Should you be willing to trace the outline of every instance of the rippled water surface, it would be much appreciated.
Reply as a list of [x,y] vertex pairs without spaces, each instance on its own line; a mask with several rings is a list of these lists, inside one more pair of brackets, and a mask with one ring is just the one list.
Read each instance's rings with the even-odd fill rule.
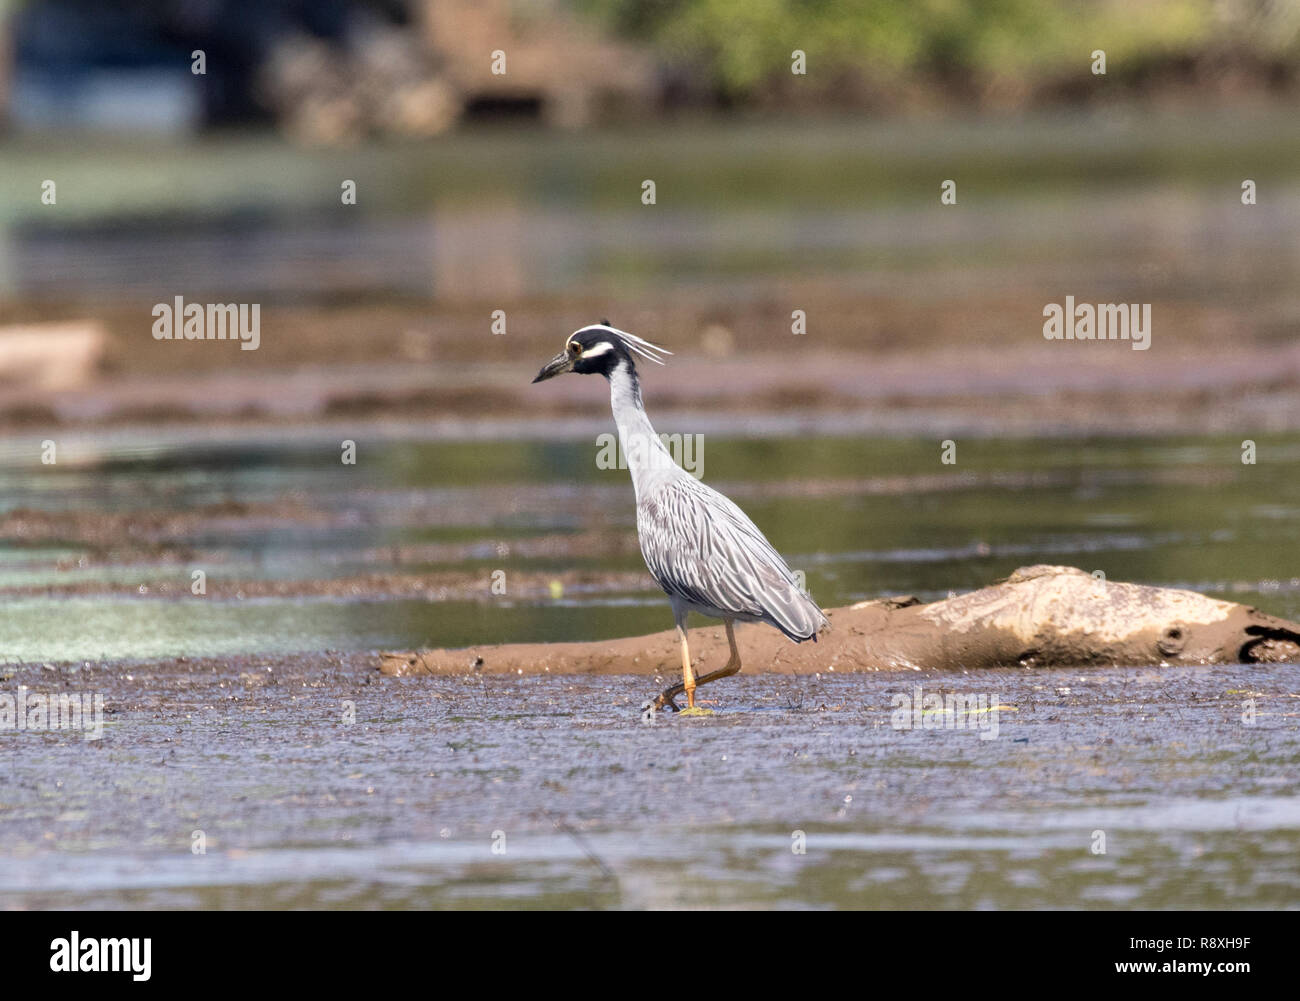
[[[117,519],[106,525],[73,521],[34,533],[10,532],[0,551],[0,589],[7,591],[3,653],[12,660],[57,660],[467,645],[471,643],[611,637],[661,629],[669,622],[665,601],[645,572],[636,542],[633,498],[627,471],[598,468],[595,439],[482,441],[362,440],[358,465],[342,465],[336,443],[263,438],[166,449],[120,439],[115,448],[52,467],[9,462],[0,468],[0,510],[17,519],[25,512],[104,515]],[[938,442],[813,435],[756,439],[707,437],[701,454],[704,479],[735,498],[770,536],[826,608],[881,595],[912,593],[927,601],[994,582],[1019,566],[1044,562],[1075,565],[1120,580],[1185,587],[1261,607],[1282,617],[1300,618],[1300,450],[1289,439],[1260,439],[1256,465],[1242,464],[1240,443],[1232,439],[972,440],[961,444],[956,466],[942,465]],[[196,568],[212,585],[202,597],[190,593]],[[374,574],[401,574],[402,581],[374,583]]]

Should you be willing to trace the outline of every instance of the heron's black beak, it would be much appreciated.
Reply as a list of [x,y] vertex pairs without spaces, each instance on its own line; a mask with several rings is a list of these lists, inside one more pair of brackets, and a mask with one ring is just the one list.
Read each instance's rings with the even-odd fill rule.
[[573,360],[567,352],[561,352],[546,365],[531,382],[535,383],[549,379],[572,370]]

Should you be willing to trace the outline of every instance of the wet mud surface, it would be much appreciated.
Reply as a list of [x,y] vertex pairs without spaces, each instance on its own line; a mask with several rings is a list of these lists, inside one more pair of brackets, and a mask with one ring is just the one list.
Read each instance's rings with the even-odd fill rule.
[[[105,727],[98,741],[60,732],[0,731],[7,776],[0,790],[0,906],[9,907],[939,907],[1300,907],[1300,667],[1290,665],[1191,668],[737,676],[704,696],[714,715],[643,722],[637,707],[655,688],[646,677],[456,676],[396,679],[376,673],[372,654],[320,655],[5,667],[5,691],[102,693]],[[895,729],[898,699],[923,694],[982,696],[998,711],[969,718],[926,712],[911,729]]]

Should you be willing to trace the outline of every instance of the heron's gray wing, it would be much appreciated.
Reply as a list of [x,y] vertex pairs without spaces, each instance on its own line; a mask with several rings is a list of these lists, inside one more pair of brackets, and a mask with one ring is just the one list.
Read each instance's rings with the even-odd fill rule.
[[799,587],[793,572],[750,519],[732,501],[687,474],[674,478],[643,494],[638,507],[638,526],[641,546],[648,568],[669,595],[740,617],[752,617],[769,621],[795,640],[811,638],[826,621],[820,609]]

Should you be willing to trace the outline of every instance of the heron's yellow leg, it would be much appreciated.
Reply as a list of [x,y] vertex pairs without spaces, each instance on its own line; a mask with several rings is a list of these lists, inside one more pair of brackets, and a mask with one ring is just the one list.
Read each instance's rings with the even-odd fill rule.
[[697,684],[692,669],[686,631],[682,626],[678,627],[680,639],[683,676],[683,688],[688,698],[688,708],[695,709],[694,695]]
[[699,677],[694,683],[697,687],[706,683],[736,674],[741,670],[741,664],[739,652],[735,639],[732,620],[725,620],[726,631],[730,647],[730,657],[728,662],[724,667]]
[[694,715],[711,715],[713,711],[694,705],[694,691],[699,685],[735,674],[742,669],[731,620],[726,620],[725,624],[730,647],[730,658],[726,666],[697,678],[692,670],[685,630],[679,627],[683,669],[683,683],[672,685],[649,704],[656,710],[665,706],[677,710],[674,700],[675,696],[685,691],[688,699],[688,708],[682,711]]

